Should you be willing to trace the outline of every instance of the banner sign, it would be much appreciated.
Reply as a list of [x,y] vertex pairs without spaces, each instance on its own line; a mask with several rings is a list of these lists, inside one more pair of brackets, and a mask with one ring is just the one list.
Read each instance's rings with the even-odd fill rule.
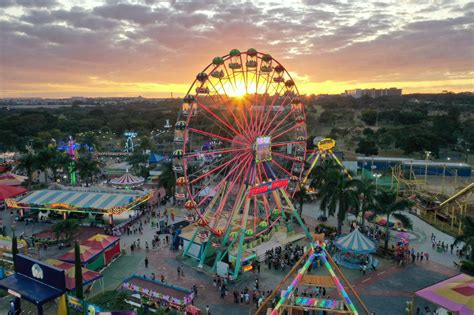
[[20,274],[39,282],[55,288],[61,291],[61,292],[65,292],[66,288],[65,283],[65,277],[64,270],[48,265],[42,262],[23,255],[19,253],[16,257],[16,273]]
[[249,190],[248,197],[251,197],[257,195],[263,194],[282,188],[286,188],[288,185],[289,180],[287,179],[278,179],[271,182],[265,183],[252,188]]
[[68,307],[72,308],[78,312],[83,312],[83,304],[82,300],[81,300],[76,297],[71,295],[67,295],[67,301]]

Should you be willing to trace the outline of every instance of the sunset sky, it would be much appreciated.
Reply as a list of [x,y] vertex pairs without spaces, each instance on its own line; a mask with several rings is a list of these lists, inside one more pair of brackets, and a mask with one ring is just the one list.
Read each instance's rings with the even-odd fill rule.
[[272,1],[152,0],[0,0],[0,97],[136,96],[156,97],[184,95],[197,73],[210,63],[213,57],[225,55],[234,47],[244,51],[251,47],[270,54],[282,63],[292,75],[301,93],[342,93],[346,88],[393,87],[403,88],[405,92],[474,91],[474,3],[462,0],[400,0],[360,1],[342,0]]

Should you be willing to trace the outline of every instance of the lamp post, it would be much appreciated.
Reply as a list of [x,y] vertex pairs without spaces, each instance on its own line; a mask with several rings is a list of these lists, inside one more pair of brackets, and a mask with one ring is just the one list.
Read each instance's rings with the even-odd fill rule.
[[427,183],[427,179],[428,163],[429,157],[431,153],[431,151],[425,151],[425,184]]
[[379,173],[373,173],[373,177],[375,178],[376,194],[378,191],[378,179],[383,175]]

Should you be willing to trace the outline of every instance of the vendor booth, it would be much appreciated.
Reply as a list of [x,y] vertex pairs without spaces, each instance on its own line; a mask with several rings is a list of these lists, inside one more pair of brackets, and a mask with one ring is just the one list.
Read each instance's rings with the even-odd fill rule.
[[66,291],[65,274],[64,270],[55,267],[33,259],[24,255],[18,254],[16,257],[16,268],[14,274],[1,280],[0,281],[0,288],[4,289],[11,295],[15,297],[15,300],[12,311],[18,311],[21,309],[20,300],[24,299],[36,305],[37,309],[37,314],[43,315],[43,305],[48,302],[53,300],[63,295]]
[[120,238],[118,237],[101,234],[97,234],[82,242],[81,245],[87,246],[91,248],[96,249],[103,251],[105,263],[107,265],[116,257],[120,255],[121,250],[120,243]]
[[[80,245],[80,257],[82,266],[95,271],[99,270],[105,266],[105,259],[103,250],[93,248],[88,246]],[[74,263],[75,261],[75,254],[74,248],[58,258],[60,260],[65,262]]]
[[340,251],[336,254],[334,258],[339,265],[352,269],[358,269],[368,261],[368,266],[377,266],[379,261],[370,254],[375,252],[378,246],[373,241],[363,234],[356,228],[354,231],[344,236],[339,237],[334,244]]
[[194,298],[194,293],[193,291],[175,286],[168,283],[164,283],[146,278],[138,275],[134,275],[124,281],[122,285],[122,289],[129,290],[140,295],[142,300],[142,304],[146,304],[151,306],[156,305],[157,309],[160,306],[167,306],[179,310],[185,310],[187,306],[191,304]]

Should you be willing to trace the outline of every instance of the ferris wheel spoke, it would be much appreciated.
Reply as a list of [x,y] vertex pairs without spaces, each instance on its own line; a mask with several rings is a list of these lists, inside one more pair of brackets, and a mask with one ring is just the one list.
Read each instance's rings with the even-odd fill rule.
[[[274,122],[274,121],[278,121],[282,118],[279,118],[283,113],[285,111],[285,107],[286,101],[288,98],[288,96],[285,96],[285,97],[280,105],[277,112],[269,123],[264,127],[265,132],[268,132],[268,129],[271,128],[271,127]],[[292,111],[290,107],[289,113],[293,112]],[[288,113],[287,116],[289,115]]]
[[278,156],[286,159],[300,163],[302,163],[304,162],[294,157],[284,154],[277,152],[272,152],[272,155]]
[[270,86],[274,76],[275,72],[274,70],[269,80],[266,80],[266,84],[265,91],[263,95],[263,102],[262,109],[260,112],[258,123],[258,129],[260,134],[263,129],[264,121],[265,112],[267,112],[265,110],[267,106],[266,102],[267,100],[267,95],[269,86]]
[[[290,177],[294,176],[289,172],[286,169],[273,159],[270,161],[274,164],[282,171],[287,175]],[[293,158],[288,156],[287,156],[289,158]],[[297,161],[299,160],[294,159]]]
[[[264,127],[263,127],[265,131],[270,127],[278,116],[280,116],[280,114],[284,112],[284,105],[287,97],[286,95],[282,102],[279,106],[276,113],[273,117],[269,123],[267,123],[271,111],[268,111],[265,120]],[[273,107],[277,99],[274,98],[272,101],[271,106],[270,108],[273,109]]]
[[224,137],[208,132],[199,129],[193,128],[189,128],[189,132],[190,131],[200,134],[210,136],[210,137],[226,141],[227,142],[233,143],[247,147],[250,144],[246,143]]
[[[285,123],[289,116],[290,117],[293,113],[293,112],[291,109],[284,118],[279,120],[277,124],[275,125],[271,131],[266,131],[266,133],[270,134],[270,135],[274,133],[283,123]],[[292,123],[294,122],[289,122]]]
[[[251,161],[252,160],[248,160],[248,162],[240,169],[239,174],[238,174],[231,179],[231,181],[230,185],[224,195],[224,196],[221,201],[220,205],[217,210],[214,216],[213,221],[214,219],[214,224],[218,223],[223,211],[225,205],[228,198],[230,194],[237,183],[243,172],[245,169],[247,173],[249,169],[247,166]],[[231,211],[231,216],[233,215]]]
[[[205,201],[209,199],[211,193],[216,191],[215,190],[218,188],[234,173],[239,169],[242,164],[247,164],[248,161],[252,159],[252,155],[248,153],[245,153],[249,156],[243,158],[236,166],[237,167],[232,168],[224,178],[212,189],[208,196],[207,196],[202,200],[200,202],[197,206],[197,207],[202,205]],[[200,193],[202,191],[201,189]]]
[[225,126],[231,130],[236,134],[239,134],[230,124],[228,121],[223,121],[225,120],[217,115],[201,102],[197,102],[198,106],[202,108],[212,116]]
[[297,123],[295,124],[291,127],[277,135],[273,137],[272,136],[272,140],[275,140],[280,137],[295,129],[300,126],[304,125],[304,122],[300,122],[302,123]]
[[190,184],[193,184],[206,177],[226,167],[243,157],[246,153],[242,153],[238,155],[237,155],[228,161],[209,171],[201,175],[197,178],[191,181],[190,180]]

